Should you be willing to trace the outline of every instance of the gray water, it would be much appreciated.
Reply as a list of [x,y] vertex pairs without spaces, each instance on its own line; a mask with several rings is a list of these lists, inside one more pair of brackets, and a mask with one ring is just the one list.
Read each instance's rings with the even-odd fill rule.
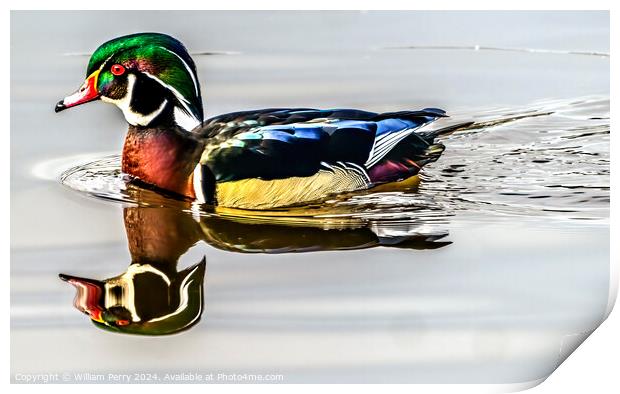
[[[546,378],[606,316],[609,284],[609,53],[609,18],[606,12],[139,12],[13,12],[11,28],[11,375],[33,373],[75,373],[138,372],[163,374],[177,372],[281,374],[285,382],[401,382],[520,383]],[[424,168],[419,185],[409,190],[375,192],[338,197],[305,211],[304,226],[342,231],[340,239],[360,229],[370,229],[384,240],[405,236],[422,237],[422,242],[408,248],[382,246],[360,250],[319,251],[293,254],[239,253],[222,239],[203,238],[181,258],[180,266],[192,265],[206,255],[203,316],[199,324],[179,334],[163,337],[140,337],[100,331],[72,306],[75,289],[58,279],[59,273],[102,279],[123,273],[130,261],[122,209],[127,206],[164,210],[176,206],[174,201],[153,192],[128,190],[118,169],[118,157],[126,127],[118,109],[97,102],[54,115],[53,104],[81,84],[89,52],[106,39],[137,31],[164,31],[182,40],[196,59],[207,115],[265,106],[349,107],[380,111],[440,106],[455,120],[474,120],[476,124],[442,139],[447,148],[440,160]],[[295,242],[288,223],[271,242],[284,250]],[[222,214],[191,206],[186,213],[210,219]],[[261,223],[281,223],[283,219],[266,217]]]

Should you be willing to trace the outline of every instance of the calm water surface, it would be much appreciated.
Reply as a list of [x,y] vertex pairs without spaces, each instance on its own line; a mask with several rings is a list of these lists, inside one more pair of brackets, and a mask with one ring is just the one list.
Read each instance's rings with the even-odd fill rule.
[[[608,306],[609,256],[609,29],[607,13],[156,13],[66,13],[12,13],[11,94],[11,373],[87,373],[132,372],[164,374],[178,372],[282,374],[285,382],[442,382],[515,383],[545,378],[603,320]],[[144,30],[163,31],[178,37],[195,53],[207,114],[276,106],[351,107],[382,111],[434,106],[446,109],[454,121],[475,121],[474,125],[442,138],[447,148],[440,160],[424,168],[420,181],[403,190],[381,190],[335,197],[322,204],[256,216],[180,202],[130,184],[120,172],[118,155],[126,127],[118,110],[99,102],[54,115],[53,103],[80,84],[90,50],[115,35]],[[127,309],[110,311],[125,333],[177,335],[157,336],[126,335],[97,328],[78,310],[88,308],[94,286],[104,281],[119,291],[111,295],[158,324],[138,324]],[[137,279],[136,263],[147,264],[166,274],[167,281],[152,272]],[[74,306],[75,289],[57,278],[62,272],[65,280],[82,283]],[[536,51],[475,50],[475,45]]]

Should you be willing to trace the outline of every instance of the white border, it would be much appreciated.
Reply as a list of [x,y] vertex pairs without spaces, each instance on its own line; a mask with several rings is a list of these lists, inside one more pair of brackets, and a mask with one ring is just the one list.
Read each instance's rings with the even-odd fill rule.
[[[429,10],[467,9],[472,10],[581,10],[586,9],[611,10],[611,53],[617,53],[618,45],[619,1],[591,0],[587,2],[534,0],[508,1],[471,0],[466,2],[442,0],[419,2],[385,0],[379,1],[359,0],[355,2],[316,0],[306,3],[294,3],[290,1],[264,0],[260,2],[230,0],[223,2],[187,1],[169,1],[155,0],[126,2],[42,1],[26,1],[7,1],[8,9],[49,9],[53,5],[55,9],[140,9],[139,5],[154,9],[177,9],[182,10],[203,9],[226,10],[261,9],[312,9],[335,10],[339,9],[394,10],[414,9]],[[530,391],[544,393],[620,393],[620,381],[618,374],[620,320],[617,311],[553,373],[547,382]],[[421,392],[475,392],[504,391],[509,388],[484,385],[418,385],[414,386],[392,385],[377,387],[373,385],[349,387],[336,386],[320,387],[305,385],[292,387],[288,385],[274,386],[256,386],[242,385],[210,387],[185,385],[182,390],[233,392],[250,389],[254,392],[278,392],[328,390],[340,391],[345,390],[366,391],[385,390],[408,393],[414,390]],[[616,297],[618,286],[618,241],[614,241],[611,247],[611,272],[612,281],[609,312]],[[9,272],[5,273],[1,282],[5,290],[3,324],[6,345],[4,349],[9,349]],[[3,16],[4,53],[10,53],[10,14],[7,9]],[[4,268],[8,272],[10,221],[5,219],[3,228],[5,261]],[[4,132],[7,140],[3,145],[5,151],[1,159],[6,170],[10,168],[10,139],[7,127]],[[9,182],[4,182],[3,205],[7,219],[10,214]],[[618,65],[615,56],[611,56],[611,86],[619,87],[617,76]],[[619,114],[615,90],[611,90],[611,118],[616,119]],[[49,390],[51,387],[14,385],[8,389],[22,392],[39,389]],[[611,184],[613,191],[618,183],[617,164],[612,160]],[[611,223],[616,223],[619,218],[614,197],[612,193]],[[9,352],[5,350],[5,384],[9,383]],[[9,119],[9,95],[4,93],[4,119]],[[10,79],[9,62],[0,62],[5,80]],[[87,390],[121,390],[125,387],[89,386]],[[616,225],[611,226],[611,239],[620,240]],[[69,391],[86,389],[77,385],[61,388]],[[611,149],[614,153],[618,146],[617,139],[612,136]],[[171,390],[167,387],[148,386],[147,390]],[[512,387],[517,390],[528,388],[521,385]],[[126,389],[139,389],[135,386]]]

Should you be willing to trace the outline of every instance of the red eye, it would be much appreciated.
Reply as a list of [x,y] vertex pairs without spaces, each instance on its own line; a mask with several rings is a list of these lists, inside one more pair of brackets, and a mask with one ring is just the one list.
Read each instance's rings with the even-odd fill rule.
[[130,322],[127,320],[117,320],[116,323],[117,325],[122,326],[128,325]]
[[113,66],[112,64],[111,70],[112,74],[118,76],[122,75],[125,71],[125,67],[119,64],[114,64]]

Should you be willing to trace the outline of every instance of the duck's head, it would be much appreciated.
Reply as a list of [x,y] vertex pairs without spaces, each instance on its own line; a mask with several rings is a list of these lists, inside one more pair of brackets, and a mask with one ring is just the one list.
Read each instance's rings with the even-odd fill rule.
[[186,130],[191,130],[202,123],[203,113],[199,83],[194,62],[181,42],[170,36],[158,33],[139,33],[116,38],[101,45],[91,56],[86,73],[86,80],[76,92],[60,101],[55,107],[56,112],[85,103],[100,99],[105,102],[113,103],[121,109],[128,123],[135,126],[154,126],[176,124]]
[[121,333],[147,335],[165,335],[175,333],[190,328],[199,321],[203,308],[203,283],[206,265],[205,258],[197,264],[179,272],[166,273],[149,264],[132,264],[126,272],[121,275],[101,281],[93,279],[60,274],[61,279],[73,285],[78,291],[73,305],[83,313],[87,314],[97,327],[107,330]]

